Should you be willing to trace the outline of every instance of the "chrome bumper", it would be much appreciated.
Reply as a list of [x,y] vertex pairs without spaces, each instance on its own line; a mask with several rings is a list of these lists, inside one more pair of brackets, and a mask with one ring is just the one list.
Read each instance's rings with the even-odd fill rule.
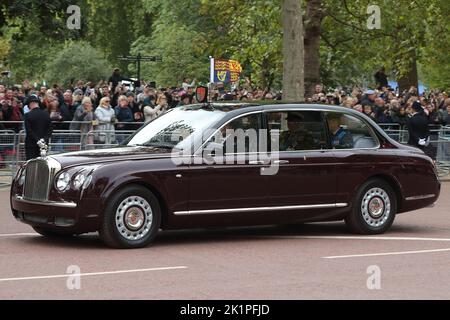
[[73,202],[63,202],[45,201],[45,202],[29,200],[24,199],[22,196],[17,196],[17,195],[14,197],[15,201],[16,201],[29,204],[39,205],[56,207],[65,208],[76,208],[77,206],[77,204]]

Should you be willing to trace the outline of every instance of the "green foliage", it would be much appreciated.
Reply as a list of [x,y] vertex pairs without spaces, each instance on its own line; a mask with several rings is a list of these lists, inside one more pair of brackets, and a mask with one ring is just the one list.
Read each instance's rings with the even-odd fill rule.
[[110,63],[123,69],[127,70],[127,63],[118,61],[116,56],[127,55],[130,53],[131,44],[141,35],[145,35],[150,27],[149,23],[149,17],[145,13],[142,6],[142,1],[133,1],[121,0],[107,1],[87,0],[87,12],[86,16],[87,22],[87,35],[86,39],[94,46],[103,52],[106,56]]
[[4,64],[3,63],[8,55],[11,48],[10,47],[10,43],[8,39],[4,38],[0,38],[0,64]]
[[[162,57],[163,63],[147,62],[142,63],[142,77],[148,81],[155,81],[160,86],[179,86],[185,76],[206,83],[209,75],[209,47],[208,31],[211,26],[211,22],[208,18],[199,14],[199,1],[164,0],[154,1],[144,1],[144,7],[148,13],[156,12],[151,36],[143,36],[133,43],[131,52],[135,55],[139,53],[146,55],[156,55]],[[135,71],[135,66],[130,66],[131,70]]]
[[66,26],[66,19],[69,15],[65,12],[70,5],[78,5],[82,8],[85,4],[84,0],[48,0],[44,1],[34,0],[2,0],[0,7],[1,14],[0,17],[0,28],[5,25],[9,27],[14,26],[20,26],[19,31],[15,36],[18,39],[24,35],[30,24],[32,24],[36,27],[36,31],[45,37],[59,40],[74,39],[81,37],[84,34],[79,30],[68,30]]
[[450,15],[450,8],[447,1],[442,0],[430,5],[427,9],[427,18],[428,22],[425,34],[427,41],[422,51],[422,57],[420,65],[420,72],[426,85],[431,88],[438,88],[443,90],[450,91],[450,56],[449,52],[450,42],[450,25],[448,22],[448,18]]
[[203,12],[209,13],[213,12],[212,18],[213,18],[221,35],[215,43],[215,48],[221,48],[215,51],[225,57],[231,57],[240,61],[243,65],[245,74],[253,76],[253,82],[258,85],[264,88],[280,85],[282,77],[282,37],[281,14],[281,0],[270,1],[250,0],[227,0],[221,1],[205,0],[201,0],[203,7]]
[[11,48],[4,64],[7,65],[12,72],[13,78],[17,83],[21,83],[25,79],[42,81],[46,66],[46,62],[51,59],[60,50],[61,50],[64,44],[59,41],[48,39],[41,33],[37,31],[37,26],[34,24],[29,24],[24,31],[19,40],[14,38],[12,33],[6,36],[13,38],[10,41],[10,46]]
[[[253,83],[261,87],[281,88],[283,58],[282,53],[281,0],[138,0],[133,2],[122,0],[50,0],[46,1],[28,0],[3,0],[0,5],[0,63],[13,71],[14,80],[20,83],[22,79],[38,80],[50,75],[59,82],[74,78],[89,78],[98,74],[93,80],[110,73],[111,66],[117,66],[124,70],[124,75],[134,75],[136,71],[135,65],[117,61],[117,56],[131,54],[162,55],[163,63],[142,62],[142,75],[145,80],[155,80],[160,86],[179,85],[183,77],[195,78],[207,83],[209,74],[209,56],[220,58],[234,58],[242,63],[244,76],[251,76]],[[373,86],[373,73],[381,66],[385,66],[393,79],[409,73],[412,61],[417,60],[422,80],[429,86],[448,90],[450,86],[450,57],[448,50],[450,43],[450,30],[447,22],[450,12],[447,0],[321,0],[325,18],[322,22],[322,37],[320,49],[321,75],[324,84],[333,87],[341,85],[361,84]],[[71,4],[80,5],[82,29],[71,31],[66,28],[67,8]],[[367,5],[378,5],[381,9],[381,30],[367,30]],[[73,57],[67,57],[67,62],[74,66],[83,60],[84,75],[74,72],[69,68],[55,69],[58,61],[62,65],[61,55],[66,52],[73,52]],[[304,11],[309,0],[302,0],[302,8]],[[304,22],[308,21],[305,13]],[[72,49],[78,46],[80,50]]]
[[[448,18],[448,3],[444,0],[356,0],[352,1],[340,0],[338,7],[336,1],[326,0],[325,4],[326,16],[322,24],[324,45],[321,49],[322,57],[326,57],[323,66],[322,71],[333,84],[342,84],[354,82],[352,78],[358,82],[361,75],[366,79],[366,83],[373,86],[373,74],[380,66],[384,66],[391,71],[391,78],[399,78],[410,71],[411,63],[416,59],[421,63],[425,74],[432,73],[434,68],[441,68],[448,65],[445,60],[445,47],[448,53],[449,39],[444,36],[449,34],[448,30],[437,33],[435,29],[449,28],[445,22]],[[381,10],[381,30],[368,30],[366,25],[368,16],[365,11],[369,5],[379,5]],[[434,72],[436,78],[442,79],[443,74],[439,75]],[[442,53],[442,58],[438,58],[440,49]],[[436,34],[441,34],[437,39]],[[434,84],[438,84],[435,80]]]
[[70,42],[50,60],[46,64],[45,80],[46,79],[48,83],[57,83],[67,85],[74,81],[78,80],[91,81],[96,82],[100,79],[106,79],[111,72],[111,67],[103,56],[101,52],[85,42]]

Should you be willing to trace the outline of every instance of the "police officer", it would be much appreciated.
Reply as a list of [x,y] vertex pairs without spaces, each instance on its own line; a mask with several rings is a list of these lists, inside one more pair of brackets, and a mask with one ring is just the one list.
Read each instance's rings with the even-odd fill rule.
[[28,100],[28,107],[30,111],[25,115],[25,122],[24,120],[26,135],[25,141],[26,161],[40,156],[40,149],[37,142],[43,139],[47,145],[52,133],[52,125],[49,114],[43,110],[39,108],[39,99],[36,95],[31,95]]
[[408,144],[419,148],[425,151],[425,150],[429,143],[429,139],[430,133],[428,125],[428,120],[425,114],[420,102],[415,101],[412,106],[413,112],[411,118],[408,119],[407,124],[409,135],[409,139]]

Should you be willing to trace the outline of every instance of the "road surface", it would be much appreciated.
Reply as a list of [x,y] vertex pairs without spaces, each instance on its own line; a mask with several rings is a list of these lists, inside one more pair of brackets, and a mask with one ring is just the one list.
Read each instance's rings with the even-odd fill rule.
[[[249,228],[162,232],[152,246],[137,250],[114,250],[105,247],[95,233],[67,239],[47,239],[37,234],[29,227],[16,221],[10,213],[7,189],[0,192],[0,299],[289,299],[450,299],[450,183],[444,183],[440,200],[434,207],[398,216],[390,232],[382,236],[364,237],[349,234],[342,223],[327,223]],[[73,277],[78,271],[81,277]]]

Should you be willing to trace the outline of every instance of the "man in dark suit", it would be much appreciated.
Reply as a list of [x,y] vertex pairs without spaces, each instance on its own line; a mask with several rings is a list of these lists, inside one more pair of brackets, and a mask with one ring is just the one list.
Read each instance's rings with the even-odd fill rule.
[[428,119],[425,114],[420,102],[414,102],[412,107],[413,111],[412,118],[408,119],[407,124],[409,135],[409,139],[408,144],[419,148],[424,150],[427,145],[427,140],[430,135],[428,124]]
[[40,149],[38,145],[38,141],[42,139],[48,144],[50,138],[52,133],[52,125],[49,114],[45,111],[39,108],[39,98],[33,95],[28,99],[28,106],[30,110],[25,116],[25,122],[24,120],[26,135],[25,141],[26,161],[40,156]]

